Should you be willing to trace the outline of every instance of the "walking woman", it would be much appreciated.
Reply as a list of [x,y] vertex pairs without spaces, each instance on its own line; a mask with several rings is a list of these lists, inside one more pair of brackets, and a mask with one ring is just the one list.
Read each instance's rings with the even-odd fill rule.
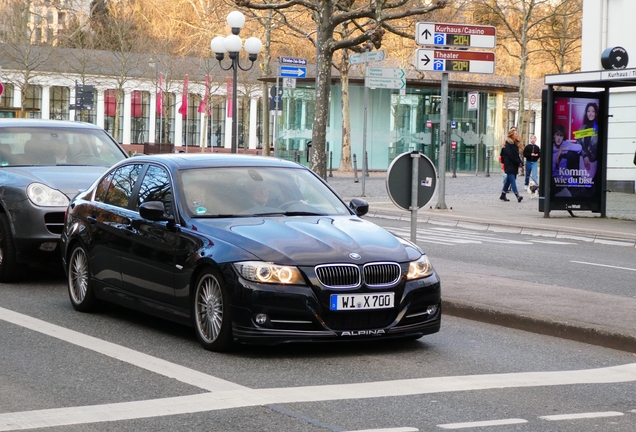
[[506,191],[510,186],[519,203],[524,198],[519,195],[516,183],[516,179],[519,169],[522,165],[522,163],[519,152],[519,147],[520,141],[516,129],[511,129],[508,133],[505,143],[505,145],[502,149],[500,154],[506,176],[500,198],[503,201],[510,201],[506,196]]

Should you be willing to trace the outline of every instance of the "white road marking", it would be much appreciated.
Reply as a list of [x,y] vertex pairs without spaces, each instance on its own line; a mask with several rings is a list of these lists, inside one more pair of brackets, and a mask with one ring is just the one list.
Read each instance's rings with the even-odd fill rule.
[[367,429],[363,430],[347,431],[350,432],[419,432],[419,428],[405,427],[401,427],[399,428],[395,428],[373,429]]
[[510,388],[636,382],[636,363],[590,370],[534,372],[423,378],[350,384],[260,389],[251,389],[108,342],[0,307],[0,319],[77,345],[156,373],[214,392],[177,397],[118,403],[17,412],[0,414],[0,431],[7,431],[126,420],[275,404],[296,403],[406,396],[437,393]]
[[0,307],[0,319],[11,323],[70,343],[105,355],[110,357],[185,383],[209,391],[220,391],[244,389],[245,387],[157,358],[140,352],[59,326],[22,314]]
[[[497,243],[508,244],[530,245],[532,242],[502,239],[495,237],[491,234],[487,233],[482,233],[478,234],[450,228],[435,228],[431,229],[417,229],[417,241],[427,243],[442,244],[446,245],[467,244]],[[389,230],[397,235],[408,238],[410,234],[410,230],[405,228],[390,228]]]
[[572,242],[555,241],[545,240],[530,240],[534,243],[552,244],[555,245],[575,245],[578,243]]
[[521,419],[516,419],[507,419],[484,421],[470,422],[460,423],[446,424],[436,425],[443,429],[459,429],[479,427],[497,426],[506,425],[527,423],[527,420]]
[[588,265],[604,267],[631,271],[636,271],[636,268],[630,268],[617,266],[601,264],[596,263],[586,262],[572,260],[569,262]]
[[582,419],[599,418],[608,417],[623,416],[625,413],[619,412],[608,411],[610,412],[596,412],[584,413],[570,414],[554,415],[544,416],[538,417],[541,419],[551,421],[569,420],[578,419]]

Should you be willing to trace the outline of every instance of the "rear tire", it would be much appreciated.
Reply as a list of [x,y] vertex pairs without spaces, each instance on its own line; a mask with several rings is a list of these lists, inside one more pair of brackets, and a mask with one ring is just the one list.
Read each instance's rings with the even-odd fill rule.
[[205,349],[218,352],[227,351],[232,345],[233,341],[229,294],[225,284],[218,272],[212,269],[205,269],[197,280],[193,296],[192,313],[194,325],[198,340]]
[[85,249],[80,245],[76,245],[72,250],[68,264],[68,290],[71,303],[74,309],[81,312],[89,312],[95,310],[98,302],[94,295],[94,291],[91,280],[88,255]]
[[17,258],[14,240],[12,235],[10,223],[8,217],[5,213],[0,213],[0,282],[4,283],[16,281],[23,276],[26,266],[17,262]]

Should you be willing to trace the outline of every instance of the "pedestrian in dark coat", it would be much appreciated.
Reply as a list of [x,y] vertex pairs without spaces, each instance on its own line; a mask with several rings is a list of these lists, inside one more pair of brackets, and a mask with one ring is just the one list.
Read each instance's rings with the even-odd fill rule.
[[500,198],[503,201],[510,201],[506,197],[506,191],[510,186],[519,203],[524,198],[519,195],[516,183],[516,178],[522,163],[519,153],[518,137],[516,129],[511,129],[508,133],[504,146],[502,149],[500,154],[506,176]]

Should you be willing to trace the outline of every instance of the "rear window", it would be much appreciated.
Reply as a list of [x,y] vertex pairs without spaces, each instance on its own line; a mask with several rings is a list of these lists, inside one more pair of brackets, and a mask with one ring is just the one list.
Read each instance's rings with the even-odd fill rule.
[[110,166],[126,157],[116,142],[114,142],[104,130],[91,129],[14,127],[0,129],[0,166],[25,165],[35,166],[72,165]]

